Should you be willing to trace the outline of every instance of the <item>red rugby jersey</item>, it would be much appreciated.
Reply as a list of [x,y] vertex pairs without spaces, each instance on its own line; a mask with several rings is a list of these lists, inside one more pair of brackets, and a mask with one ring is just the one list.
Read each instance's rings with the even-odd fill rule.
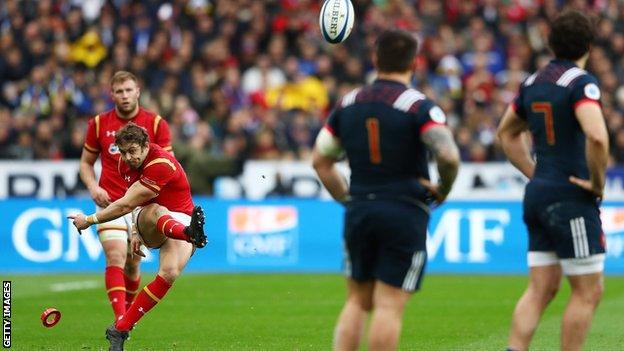
[[162,117],[152,112],[139,107],[137,115],[131,119],[123,119],[118,116],[115,109],[100,114],[89,120],[84,147],[88,151],[94,153],[100,153],[102,168],[99,181],[100,187],[107,191],[111,201],[115,201],[123,196],[128,186],[119,175],[117,167],[120,156],[119,150],[115,144],[115,133],[129,122],[132,122],[146,129],[149,136],[149,141],[158,144],[166,150],[172,151],[171,136],[168,124]]
[[156,203],[167,208],[169,211],[185,213],[191,216],[194,205],[192,200],[190,186],[185,173],[180,164],[171,153],[154,143],[150,143],[150,149],[146,158],[141,166],[138,170],[132,169],[123,161],[119,160],[119,173],[125,182],[127,187],[137,181],[146,187],[158,194],[157,196],[147,203]]

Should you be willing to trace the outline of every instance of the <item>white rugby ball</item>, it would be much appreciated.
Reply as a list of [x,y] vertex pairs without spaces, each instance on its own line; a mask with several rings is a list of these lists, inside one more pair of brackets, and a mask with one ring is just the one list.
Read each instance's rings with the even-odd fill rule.
[[350,35],[354,22],[354,11],[353,6],[350,0],[325,0],[320,12],[319,19],[319,25],[323,38],[330,43],[334,44],[342,42]]

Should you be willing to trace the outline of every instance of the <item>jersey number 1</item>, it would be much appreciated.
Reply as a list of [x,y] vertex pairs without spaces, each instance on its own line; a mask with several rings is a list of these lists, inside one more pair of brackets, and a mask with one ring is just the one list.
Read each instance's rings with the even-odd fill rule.
[[376,118],[366,118],[366,126],[368,133],[369,154],[371,163],[376,164],[380,164],[382,159],[381,155],[380,146],[379,120]]
[[553,117],[552,106],[550,102],[535,102],[531,104],[531,108],[534,113],[540,113],[544,115],[545,123],[546,138],[548,145],[555,145],[555,139],[554,124]]

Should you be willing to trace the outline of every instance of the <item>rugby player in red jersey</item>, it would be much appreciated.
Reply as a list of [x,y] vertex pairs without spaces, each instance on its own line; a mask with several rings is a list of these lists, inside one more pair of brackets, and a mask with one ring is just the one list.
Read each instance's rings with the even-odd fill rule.
[[115,323],[107,328],[106,336],[110,343],[110,350],[123,350],[123,345],[131,329],[141,317],[157,304],[165,295],[188,262],[196,247],[201,248],[206,245],[206,237],[203,230],[204,218],[203,210],[198,206],[194,206],[187,177],[179,162],[168,152],[156,144],[149,142],[147,130],[133,123],[129,123],[116,133],[115,142],[120,152],[119,175],[130,186],[123,196],[105,208],[87,216],[81,214],[69,216],[78,230],[86,229],[91,225],[111,221],[134,211],[134,222],[135,230],[132,235],[131,244],[133,253],[143,256],[140,247],[142,243],[151,248],[160,248],[159,269],[156,277],[151,283],[147,284],[127,310]]
[[[115,108],[92,118],[89,122],[80,163],[80,177],[87,187],[99,210],[123,196],[128,186],[121,177],[117,169],[119,158],[119,152],[114,140],[116,131],[131,121],[147,130],[150,141],[162,146],[166,150],[171,150],[171,138],[168,124],[162,117],[139,106],[138,101],[140,94],[137,79],[131,72],[117,71],[111,79],[111,96],[115,104]],[[135,297],[140,284],[139,257],[132,259],[128,258],[128,241],[131,230],[131,216],[127,215],[97,226],[97,232],[106,257],[105,285],[116,319],[122,315]],[[93,165],[100,156],[102,168],[98,184]]]

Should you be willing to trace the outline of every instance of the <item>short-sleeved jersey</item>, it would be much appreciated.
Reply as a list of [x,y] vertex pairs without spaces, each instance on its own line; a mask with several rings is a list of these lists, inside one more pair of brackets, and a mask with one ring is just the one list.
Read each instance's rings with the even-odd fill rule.
[[372,84],[350,92],[344,96],[330,114],[325,129],[339,139],[342,147],[346,153],[351,170],[350,195],[366,195],[371,194],[407,196],[425,200],[426,192],[419,182],[419,178],[429,179],[427,150],[420,135],[432,126],[444,124],[446,119],[443,111],[420,92],[396,81],[386,80],[376,80]]
[[536,157],[536,166],[534,178],[545,181],[569,184],[569,176],[574,176],[585,179],[589,179],[589,171],[586,163],[585,148],[585,136],[575,114],[575,109],[580,105],[586,103],[592,103],[600,105],[600,91],[596,78],[578,67],[572,61],[558,60],[553,60],[545,67],[527,78],[522,84],[518,95],[513,102],[512,107],[520,118],[526,120],[533,138]]
[[169,211],[185,213],[191,216],[194,205],[192,200],[190,186],[185,173],[180,164],[171,153],[153,142],[149,144],[150,149],[146,158],[139,169],[133,169],[120,159],[118,165],[119,169],[119,173],[125,184],[126,188],[138,180],[144,186],[158,194],[158,195],[148,203],[156,203],[167,208]]
[[162,117],[150,111],[140,108],[138,114],[131,119],[123,119],[118,116],[115,109],[96,116],[89,121],[84,146],[85,150],[94,153],[100,153],[101,158],[102,170],[99,181],[100,187],[107,191],[112,202],[122,197],[127,189],[127,185],[119,176],[117,167],[120,156],[119,150],[115,144],[115,133],[129,122],[132,122],[146,129],[148,133],[150,142],[156,143],[167,150],[172,150],[171,143],[171,136],[168,124]]

